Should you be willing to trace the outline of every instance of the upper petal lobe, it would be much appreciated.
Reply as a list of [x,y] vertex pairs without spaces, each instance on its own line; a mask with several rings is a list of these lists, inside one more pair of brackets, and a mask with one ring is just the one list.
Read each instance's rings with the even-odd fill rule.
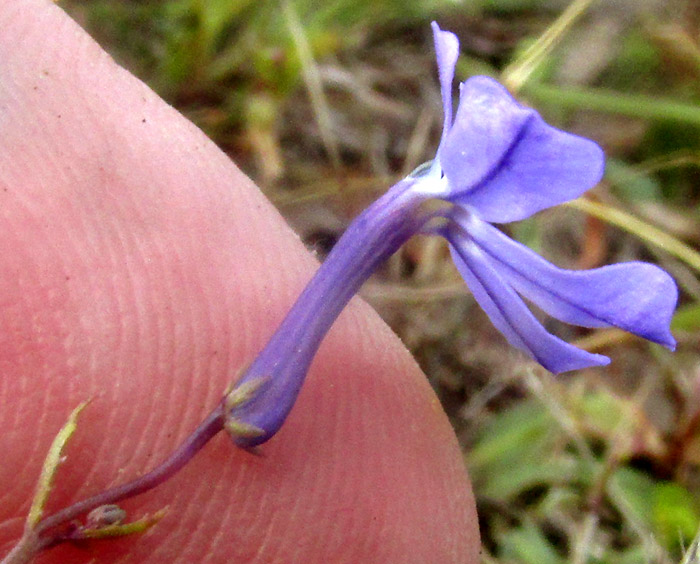
[[604,167],[604,155],[599,146],[591,141],[559,130],[546,124],[538,113],[517,103],[500,83],[488,77],[473,77],[461,85],[459,105],[454,123],[440,151],[440,163],[450,185],[448,200],[468,205],[485,221],[504,223],[526,218],[539,211],[576,198],[596,184],[601,178]]
[[459,42],[457,38],[453,33],[441,30],[434,21],[431,25],[433,30],[440,85],[444,116],[443,131],[440,145],[442,145],[446,136],[450,129],[452,124],[452,86],[454,78],[454,72],[459,53]]

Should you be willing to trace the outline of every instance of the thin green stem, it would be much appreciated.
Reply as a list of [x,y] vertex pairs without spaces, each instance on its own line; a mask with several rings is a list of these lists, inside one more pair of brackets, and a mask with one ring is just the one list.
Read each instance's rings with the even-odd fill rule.
[[533,101],[563,108],[591,110],[640,118],[649,120],[678,122],[696,126],[700,126],[700,107],[651,96],[624,93],[600,89],[556,86],[532,82],[524,86],[522,92]]
[[115,487],[78,502],[43,519],[37,524],[35,531],[40,536],[44,533],[100,506],[113,503],[139,495],[165,482],[181,469],[217,434],[223,429],[224,414],[222,406],[218,405],[186,440],[161,464],[146,474],[127,483]]
[[514,93],[519,91],[529,79],[537,68],[557,45],[581,15],[585,13],[594,0],[573,0],[566,9],[548,28],[519,58],[514,61],[504,70],[502,75],[503,83]]
[[[224,417],[223,405],[219,404],[165,461],[146,474],[129,482],[104,491],[93,496],[77,502],[45,518],[40,519],[45,496],[41,495],[39,509],[34,509],[22,538],[6,556],[0,560],[0,564],[27,564],[41,551],[72,538],[64,533],[66,525],[76,518],[98,507],[136,496],[156,487],[169,479],[181,469],[215,436],[223,429]],[[147,518],[124,525],[96,530],[84,529],[84,533],[92,533],[93,538],[107,537],[111,533],[122,535],[144,531],[159,519],[158,513],[154,518]],[[69,425],[59,435],[59,450],[73,431],[77,409],[73,414]],[[52,475],[48,479],[41,476],[45,481],[52,480]]]
[[318,67],[314,59],[312,49],[303,26],[292,4],[288,1],[283,1],[281,5],[284,19],[301,63],[301,71],[318,125],[323,144],[330,159],[336,170],[340,169],[341,163],[340,151],[337,140],[333,132],[332,121],[332,113],[325,94]]
[[696,251],[675,237],[625,212],[610,206],[582,198],[580,198],[565,204],[580,211],[599,218],[607,223],[617,226],[645,241],[664,250],[679,259],[698,272],[700,272],[700,254]]

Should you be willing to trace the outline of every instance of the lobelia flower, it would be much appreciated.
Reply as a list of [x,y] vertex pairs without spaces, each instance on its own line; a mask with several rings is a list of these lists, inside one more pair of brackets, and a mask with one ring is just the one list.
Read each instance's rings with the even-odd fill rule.
[[[607,364],[609,358],[578,349],[547,332],[523,301],[522,296],[556,319],[586,327],[616,326],[673,350],[676,344],[668,328],[677,300],[677,288],[670,276],[658,267],[638,261],[583,271],[558,269],[490,224],[522,220],[542,210],[578,197],[601,180],[605,157],[595,142],[549,127],[535,110],[521,106],[497,81],[487,77],[474,77],[460,84],[458,109],[452,120],[452,86],[459,47],[457,37],[433,24],[433,28],[445,122],[436,158],[399,182],[351,223],[263,350],[224,400],[227,413],[227,429],[238,446],[249,447],[265,442],[277,432],[292,407],[320,343],[342,309],[379,265],[415,233],[433,233],[447,238],[455,264],[481,307],[510,343],[554,373]],[[438,199],[445,205],[431,212],[423,204]]]

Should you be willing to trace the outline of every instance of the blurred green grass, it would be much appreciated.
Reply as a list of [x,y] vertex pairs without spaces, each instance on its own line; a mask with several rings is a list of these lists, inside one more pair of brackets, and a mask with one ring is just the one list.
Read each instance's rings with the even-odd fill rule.
[[[584,268],[615,261],[638,259],[657,262],[672,273],[682,289],[681,306],[673,324],[680,346],[675,354],[614,331],[585,332],[551,323],[557,334],[614,357],[611,367],[555,379],[509,350],[475,306],[449,263],[443,243],[421,237],[409,243],[363,291],[413,351],[434,385],[463,445],[478,501],[486,564],[625,564],[698,562],[694,536],[700,525],[700,355],[699,212],[700,186],[700,8],[696,0],[593,2],[562,31],[517,88],[519,96],[555,124],[598,140],[608,155],[606,178],[585,201],[545,213],[513,227],[513,234],[563,267]],[[330,0],[321,4],[307,0],[179,0],[175,1],[67,0],[60,3],[118,60],[204,129],[272,198],[310,246],[323,255],[355,212],[396,178],[432,156],[439,137],[441,115],[428,22],[436,19],[463,41],[458,77],[479,73],[510,77],[568,5],[555,0]]]

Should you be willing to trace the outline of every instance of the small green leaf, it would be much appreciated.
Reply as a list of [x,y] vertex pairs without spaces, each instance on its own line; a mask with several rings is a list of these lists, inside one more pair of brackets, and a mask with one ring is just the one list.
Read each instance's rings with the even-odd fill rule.
[[659,537],[670,550],[677,547],[679,542],[692,538],[700,525],[700,521],[693,498],[688,490],[678,484],[669,482],[664,482],[656,485],[653,494],[653,519],[656,530]]
[[651,534],[653,527],[652,517],[654,505],[653,498],[655,483],[647,474],[627,467],[623,467],[615,471],[607,485],[607,492],[613,504],[623,516],[640,533]]
[[538,527],[529,523],[521,527],[510,531],[504,535],[503,542],[504,561],[509,561],[514,560],[520,563],[527,564],[564,564],[564,559],[558,554],[556,550]]
[[619,195],[629,201],[637,202],[646,200],[659,201],[662,199],[662,192],[661,187],[657,181],[652,177],[646,174],[642,174],[634,167],[618,159],[608,158],[606,162],[605,173],[605,177]]
[[477,468],[493,465],[506,466],[524,458],[537,458],[542,453],[548,451],[550,447],[558,438],[557,427],[553,418],[545,408],[538,402],[529,400],[496,415],[485,427],[468,457],[470,466]]
[[623,418],[624,410],[624,400],[612,394],[613,393],[602,387],[592,392],[583,395],[577,403],[577,406],[581,411],[588,428],[596,431],[606,436],[611,437],[618,430]]
[[650,560],[648,550],[644,545],[638,544],[620,551],[620,552],[613,557],[603,561],[607,564],[609,562],[612,564],[649,564]]
[[671,325],[672,330],[677,330],[692,331],[700,328],[700,303],[692,303],[679,307],[674,316]]
[[33,529],[40,520],[42,516],[46,501],[52,489],[56,472],[62,460],[63,450],[75,431],[77,426],[77,419],[80,413],[89,402],[83,402],[74,409],[69,416],[66,422],[55,437],[46,456],[38,482],[37,487],[27,519],[26,526],[29,529]]
[[543,464],[542,460],[522,461],[515,460],[508,468],[502,467],[499,472],[494,472],[479,490],[479,494],[495,500],[504,500],[511,499],[527,490],[537,486],[551,486],[565,483],[575,479],[582,471],[575,459],[561,455]]

